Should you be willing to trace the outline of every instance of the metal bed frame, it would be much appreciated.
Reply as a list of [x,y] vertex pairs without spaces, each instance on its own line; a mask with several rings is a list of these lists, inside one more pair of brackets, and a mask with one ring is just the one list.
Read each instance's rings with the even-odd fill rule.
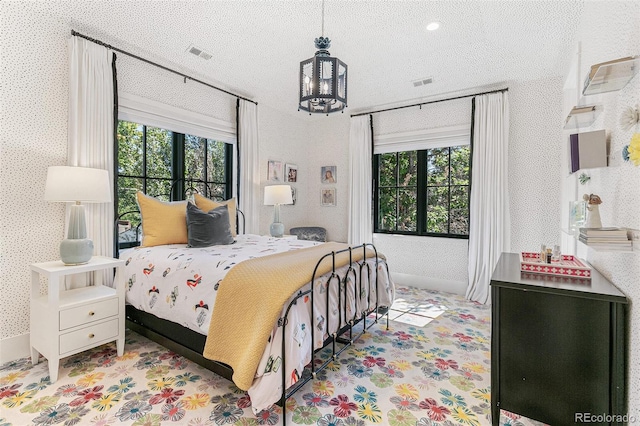
[[[282,362],[280,366],[282,373],[282,397],[277,403],[282,407],[282,424],[286,426],[286,400],[307,383],[312,380],[345,350],[386,315],[386,329],[389,327],[388,307],[379,305],[379,285],[378,274],[379,260],[377,250],[373,244],[366,243],[361,245],[327,253],[319,259],[312,273],[311,288],[305,291],[300,290],[287,306],[284,316],[278,319],[277,326],[282,328]],[[128,328],[231,381],[233,370],[226,364],[205,358],[202,354],[206,337],[182,326],[136,309],[130,305],[126,305],[126,322]],[[285,385],[287,380],[285,330],[288,323],[288,313],[299,299],[308,295],[311,300],[311,361],[299,375],[294,383],[287,389]],[[324,340],[322,348],[314,349],[316,321],[314,306],[315,293],[313,284],[316,280],[319,266],[326,258],[331,258],[332,267],[327,279],[327,288],[325,300],[328,338]],[[338,285],[338,324],[329,324],[330,290],[331,285]],[[352,276],[355,311],[350,319],[347,314],[347,283]],[[349,266],[341,276],[336,270],[336,255],[349,252]],[[331,355],[323,363],[317,354],[329,346],[331,344]],[[365,308],[358,303],[365,283],[367,287],[367,300]],[[375,305],[370,310],[372,285],[375,285],[376,293]],[[362,249],[363,255],[362,261],[353,261],[353,253]],[[361,332],[354,337],[354,325],[364,321]],[[242,218],[244,232],[244,213],[237,209],[238,218]],[[375,258],[375,268],[372,268],[367,259]],[[124,215],[139,212],[133,211],[119,215],[115,223]],[[137,244],[126,243],[126,247],[132,247]],[[367,319],[371,314],[375,315],[368,323]],[[385,261],[384,265],[389,276],[388,266]],[[362,280],[366,273],[367,283]],[[116,244],[116,250],[123,247]],[[360,273],[356,275],[356,267]],[[337,344],[343,345],[338,349]]]

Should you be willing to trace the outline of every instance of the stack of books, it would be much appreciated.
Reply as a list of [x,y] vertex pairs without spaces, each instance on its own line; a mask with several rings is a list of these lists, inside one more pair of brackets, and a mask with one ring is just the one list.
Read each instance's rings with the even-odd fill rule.
[[579,241],[595,249],[618,250],[627,250],[632,249],[632,242],[628,237],[626,228],[608,227],[606,228],[580,228]]

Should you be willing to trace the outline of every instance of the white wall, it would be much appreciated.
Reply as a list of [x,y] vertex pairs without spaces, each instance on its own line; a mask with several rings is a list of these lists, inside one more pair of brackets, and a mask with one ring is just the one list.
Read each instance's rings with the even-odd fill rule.
[[[591,179],[586,185],[580,185],[574,175],[567,177],[568,167],[564,165],[562,174],[557,175],[568,185],[562,202],[564,206],[586,193],[594,193],[600,196],[603,202],[600,207],[603,226],[615,226],[640,229],[640,167],[623,161],[621,154],[623,147],[628,144],[633,132],[640,132],[640,124],[625,132],[619,125],[620,115],[626,107],[640,105],[640,75],[636,75],[626,87],[619,91],[581,98],[574,92],[566,97],[565,110],[580,102],[584,105],[598,104],[603,111],[589,128],[581,128],[579,132],[605,129],[609,143],[609,167],[586,170]],[[580,58],[580,76],[570,73],[566,76],[567,88],[578,85],[580,89],[591,65],[618,58],[640,54],[640,2],[608,2],[604,3],[586,3],[578,34],[581,56],[573,58],[575,66]],[[626,294],[630,302],[627,325],[628,329],[627,376],[628,414],[640,418],[640,329],[640,286],[638,286],[640,274],[640,247],[636,247],[634,252],[597,252],[578,243],[578,253],[622,291]],[[566,210],[562,220],[563,226],[568,220]],[[565,136],[563,143],[568,143]]]
[[267,166],[269,160],[283,161],[283,173],[285,163],[291,163],[298,166],[297,183],[287,183],[297,190],[297,200],[295,205],[283,205],[280,209],[280,218],[285,227],[285,234],[293,227],[315,225],[306,218],[308,212],[316,200],[307,190],[308,183],[315,177],[308,166],[309,158],[309,147],[315,144],[314,135],[310,134],[308,122],[304,114],[286,114],[265,106],[259,106],[258,118],[259,124],[259,138],[260,148],[259,152],[260,178],[261,185],[259,201],[261,206],[260,213],[260,233],[264,235],[269,234],[269,227],[273,220],[274,206],[263,206],[264,196],[264,186],[279,183],[267,181]]
[[[307,147],[309,178],[307,187],[309,202],[306,214],[308,224],[326,227],[328,240],[346,242],[348,238],[348,215],[349,171],[348,145],[349,131],[349,117],[348,112],[327,116],[323,115],[313,117],[301,112],[300,114],[305,120],[309,119],[308,124],[309,145]],[[321,179],[321,166],[337,166],[335,184],[322,184]],[[336,188],[336,206],[321,206],[321,189]]]

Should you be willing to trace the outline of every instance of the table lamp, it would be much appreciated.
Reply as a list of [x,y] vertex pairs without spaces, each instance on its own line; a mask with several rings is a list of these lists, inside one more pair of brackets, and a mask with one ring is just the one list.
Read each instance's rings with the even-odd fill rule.
[[273,222],[270,227],[270,232],[271,236],[279,238],[284,235],[284,224],[280,222],[280,204],[293,204],[291,189],[291,185],[273,185],[264,187],[264,205],[274,205],[274,217]]
[[84,206],[79,203],[103,203],[112,201],[108,170],[68,166],[52,166],[48,168],[44,199],[50,202],[74,202],[70,209],[69,225],[67,238],[60,243],[60,255],[62,262],[68,265],[83,264],[88,262],[93,254],[93,241],[87,238]]

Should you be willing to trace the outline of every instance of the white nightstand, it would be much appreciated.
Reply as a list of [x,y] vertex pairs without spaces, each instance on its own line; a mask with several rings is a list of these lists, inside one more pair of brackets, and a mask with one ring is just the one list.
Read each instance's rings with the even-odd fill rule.
[[[30,326],[30,340],[32,364],[38,364],[39,353],[48,359],[50,380],[53,384],[57,379],[60,359],[112,341],[117,341],[117,354],[122,357],[124,349],[124,324],[125,320],[124,305],[124,284],[119,277],[120,267],[125,264],[122,260],[99,256],[94,256],[87,264],[66,266],[60,261],[45,262],[30,265],[32,278]],[[67,290],[60,284],[66,276],[88,272],[94,273],[94,285]],[[116,271],[114,282],[115,288],[102,285],[103,270],[111,271],[114,267]],[[49,286],[47,295],[40,295],[40,275],[47,277]]]

